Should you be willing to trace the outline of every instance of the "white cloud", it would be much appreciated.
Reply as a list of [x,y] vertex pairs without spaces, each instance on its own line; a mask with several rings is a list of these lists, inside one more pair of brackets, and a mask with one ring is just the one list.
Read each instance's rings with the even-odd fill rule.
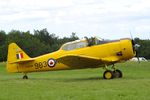
[[[77,32],[80,37],[87,35],[91,36],[96,35],[103,37],[118,38],[123,37],[127,37],[130,30],[133,30],[134,33],[138,33],[138,32],[146,34],[148,34],[149,39],[150,37],[149,29],[150,23],[150,1],[148,0],[0,0],[0,26],[2,30],[10,31],[12,29],[29,30],[47,28],[50,32],[55,33],[60,36],[66,36],[71,33],[72,32]],[[141,35],[135,34],[135,36],[139,36],[143,38],[145,38]],[[59,33],[63,33],[63,35],[61,34]],[[64,34],[64,33],[68,33],[68,34]]]

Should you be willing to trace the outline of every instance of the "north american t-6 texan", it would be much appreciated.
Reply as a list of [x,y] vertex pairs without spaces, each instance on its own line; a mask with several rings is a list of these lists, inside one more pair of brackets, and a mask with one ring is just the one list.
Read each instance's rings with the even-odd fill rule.
[[[107,40],[96,37],[90,38],[85,37],[84,39],[78,40],[77,40],[63,44],[58,51],[57,51],[43,55],[33,58],[29,57],[17,44],[13,43],[10,44],[8,48],[7,67],[7,72],[23,73],[23,79],[28,79],[28,78],[27,74],[31,72],[51,71],[69,69],[76,69],[93,68],[103,67],[105,70],[103,74],[103,78],[106,79],[120,78],[123,76],[122,72],[118,69],[116,68],[115,64],[117,63],[126,61],[130,59],[135,56],[136,56],[136,52],[139,45],[134,43],[133,39],[126,38],[115,40]],[[111,66],[110,67],[110,68],[107,67]]]

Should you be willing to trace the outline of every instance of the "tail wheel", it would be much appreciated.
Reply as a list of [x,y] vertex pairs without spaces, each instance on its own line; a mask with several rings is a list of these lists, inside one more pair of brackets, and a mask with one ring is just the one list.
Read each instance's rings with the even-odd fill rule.
[[106,70],[103,75],[103,78],[106,79],[113,79],[114,77],[113,72],[109,70]]
[[115,79],[116,78],[122,78],[123,76],[122,72],[119,70],[114,70],[116,71],[113,71]]
[[25,75],[24,74],[23,79],[28,79],[28,77],[29,76]]

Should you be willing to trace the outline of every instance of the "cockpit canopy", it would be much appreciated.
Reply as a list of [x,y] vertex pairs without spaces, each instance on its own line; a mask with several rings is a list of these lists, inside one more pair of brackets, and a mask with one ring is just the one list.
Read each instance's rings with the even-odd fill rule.
[[89,38],[85,37],[84,39],[78,40],[71,42],[69,42],[63,45],[62,46],[60,49],[70,51],[68,50],[72,50],[86,47],[96,45],[103,44],[109,42],[109,40],[105,40],[97,37],[93,37]]

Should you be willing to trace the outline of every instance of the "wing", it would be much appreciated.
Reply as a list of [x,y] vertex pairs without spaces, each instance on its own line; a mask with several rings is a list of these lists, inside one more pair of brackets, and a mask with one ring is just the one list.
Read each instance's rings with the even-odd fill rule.
[[55,60],[58,60],[56,61],[62,63],[70,67],[75,68],[86,68],[87,66],[87,68],[92,66],[96,66],[100,64],[100,59],[99,58],[86,56],[80,55],[66,55],[61,57]]
[[92,68],[100,66],[98,65],[112,64],[114,62],[118,61],[118,58],[116,57],[109,57],[103,58],[93,57],[81,55],[67,55],[63,56],[57,59],[57,63],[58,62],[62,63],[70,67],[75,68]]

